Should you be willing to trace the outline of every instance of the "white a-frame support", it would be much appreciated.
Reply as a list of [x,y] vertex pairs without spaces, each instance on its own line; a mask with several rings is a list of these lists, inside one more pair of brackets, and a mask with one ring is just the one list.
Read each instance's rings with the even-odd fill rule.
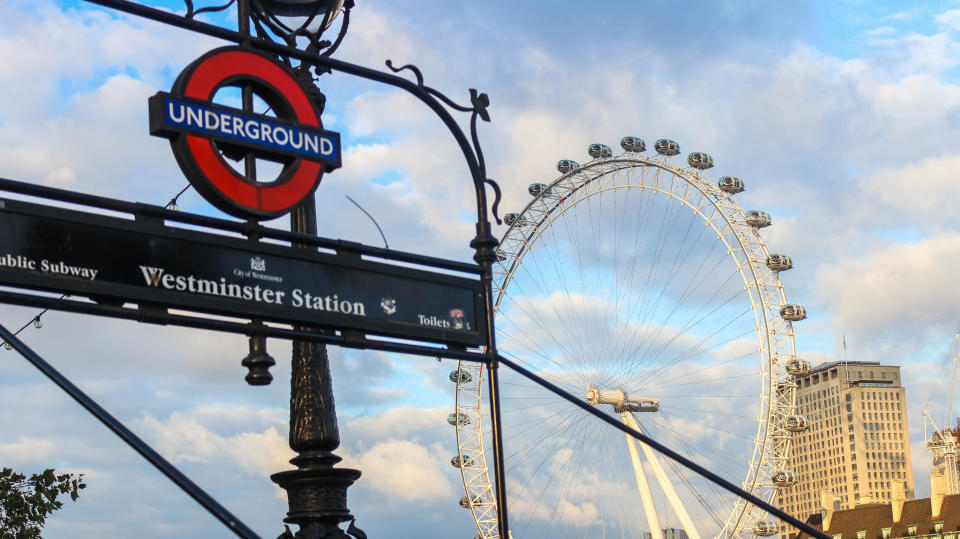
[[[653,501],[648,482],[636,448],[637,444],[640,447],[671,507],[678,518],[689,539],[702,539],[699,534],[673,486],[661,465],[654,451],[647,445],[627,434],[627,442],[638,486],[651,534],[653,539],[663,539],[662,531]],[[630,411],[621,411],[621,418],[628,427],[640,432],[640,428]]]

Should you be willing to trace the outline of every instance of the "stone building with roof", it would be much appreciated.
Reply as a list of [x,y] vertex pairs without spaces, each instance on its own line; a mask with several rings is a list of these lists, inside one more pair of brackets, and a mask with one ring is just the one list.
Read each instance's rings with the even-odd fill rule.
[[[960,494],[945,495],[945,483],[943,474],[933,473],[931,477],[931,498],[907,500],[902,486],[893,488],[890,503],[862,503],[851,509],[834,510],[831,497],[826,492],[823,496],[821,512],[810,517],[807,522],[833,539],[960,539]],[[806,539],[808,535],[800,532],[793,539]]]

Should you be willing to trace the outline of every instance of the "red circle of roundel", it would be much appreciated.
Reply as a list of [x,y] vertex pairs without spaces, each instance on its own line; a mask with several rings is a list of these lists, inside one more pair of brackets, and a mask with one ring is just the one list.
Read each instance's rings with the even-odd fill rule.
[[[323,173],[323,164],[297,158],[285,166],[277,180],[271,183],[258,183],[239,174],[225,162],[211,139],[196,135],[184,134],[171,141],[179,164],[191,183],[204,198],[223,211],[237,217],[273,218],[287,213],[315,190]],[[238,47],[224,47],[207,53],[185,69],[174,84],[173,93],[189,98],[210,101],[218,89],[227,86],[251,85],[270,106],[278,116],[308,126],[321,127],[318,110],[301,85],[287,69],[262,53]]]

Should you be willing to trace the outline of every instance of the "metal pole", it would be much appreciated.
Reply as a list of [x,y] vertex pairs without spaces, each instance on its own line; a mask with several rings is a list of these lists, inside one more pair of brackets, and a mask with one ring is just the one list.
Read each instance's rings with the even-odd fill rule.
[[259,539],[258,535],[160,455],[119,421],[87,395],[7,329],[0,324],[0,337],[64,391],[72,398],[196,501],[238,536],[247,539]]
[[486,209],[484,204],[477,225],[477,235],[470,245],[476,251],[474,259],[483,269],[481,276],[484,294],[484,312],[486,317],[487,339],[486,349],[488,373],[488,387],[491,417],[491,430],[496,489],[495,494],[496,498],[499,538],[510,538],[506,488],[499,386],[499,355],[496,348],[495,329],[495,318],[492,287],[492,264],[496,257],[497,241],[490,232],[491,225],[486,217]]
[[[298,455],[290,461],[297,469],[271,474],[271,479],[288,492],[288,512],[284,522],[298,525],[297,539],[350,539],[339,527],[340,523],[354,519],[346,505],[346,490],[361,475],[358,470],[332,467],[342,459],[332,452],[340,443],[327,350],[324,343],[296,338],[292,343],[289,444]],[[291,232],[316,236],[317,232],[315,199],[312,194],[290,213]],[[250,37],[250,0],[238,0],[238,32]],[[245,175],[248,180],[257,181],[256,159],[253,153],[245,153],[244,158]],[[253,112],[253,88],[246,83],[242,88],[242,107],[245,112]],[[312,245],[293,242],[294,247],[316,250]],[[300,326],[293,329],[302,332],[309,332],[310,328]],[[294,537],[288,528],[281,537]],[[242,40],[241,46],[249,45],[250,40]]]
[[[237,8],[238,12],[238,32],[243,35],[250,36],[250,13],[249,0],[239,0]],[[246,178],[250,180],[256,180],[256,159],[253,153],[247,152],[244,156],[244,168]],[[253,112],[253,88],[248,84],[244,84],[241,89],[242,95],[242,110],[245,112]],[[249,39],[241,42],[241,46],[249,45]]]
[[[288,492],[289,511],[285,522],[299,524],[300,530],[295,537],[307,539],[335,538],[350,539],[337,525],[354,519],[346,505],[348,487],[361,476],[361,471],[334,467],[341,459],[332,452],[340,443],[327,350],[325,344],[297,339],[293,341],[292,360],[289,439],[290,447],[299,454],[290,461],[299,469],[272,474],[271,479]],[[291,230],[315,235],[317,230],[315,200],[311,195],[291,213]],[[298,247],[309,249],[314,247],[293,244]],[[295,328],[306,332],[310,328]]]
[[498,511],[498,525],[500,538],[509,538],[507,501],[505,475],[502,429],[500,407],[499,382],[499,365],[495,358],[487,364],[489,372],[488,383],[490,398],[492,441],[494,451],[494,461],[496,480],[496,500]]

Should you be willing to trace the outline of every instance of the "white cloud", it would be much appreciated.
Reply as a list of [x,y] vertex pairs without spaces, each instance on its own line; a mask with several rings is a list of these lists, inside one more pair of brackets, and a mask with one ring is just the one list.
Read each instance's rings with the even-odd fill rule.
[[960,262],[960,233],[945,232],[911,244],[895,244],[862,258],[846,258],[821,265],[817,272],[817,303],[831,311],[835,325],[855,331],[864,338],[885,336],[894,340],[907,339],[915,344],[922,336],[922,331],[948,328],[956,320],[955,307],[960,299],[960,293],[957,289],[954,269]]
[[389,439],[385,441],[376,443],[365,452],[355,455],[344,453],[344,466],[363,470],[362,486],[378,492],[388,504],[400,500],[405,501],[432,502],[453,500],[455,496],[454,487],[445,472],[449,465],[447,453],[440,444],[433,444],[429,447],[404,440]]
[[4,443],[0,443],[0,455],[2,455],[6,465],[14,465],[22,462],[48,459],[54,452],[55,448],[53,442],[48,439],[43,439],[21,436],[14,442]]
[[295,454],[288,447],[287,437],[275,426],[267,427],[263,432],[242,432],[231,435],[221,435],[200,419],[212,420],[209,407],[203,414],[191,414],[177,411],[171,414],[167,420],[161,420],[148,414],[140,422],[147,438],[155,444],[159,452],[169,457],[174,463],[183,462],[212,463],[226,458],[232,460],[236,470],[240,470],[247,474],[265,476],[290,467],[288,462]]
[[876,169],[863,176],[859,183],[859,188],[868,201],[875,201],[879,207],[874,206],[873,221],[881,225],[886,224],[894,228],[905,226],[924,229],[957,224],[960,216],[955,210],[954,200],[960,199],[960,185],[957,181],[957,172],[960,168],[960,155],[929,156],[902,166]]

